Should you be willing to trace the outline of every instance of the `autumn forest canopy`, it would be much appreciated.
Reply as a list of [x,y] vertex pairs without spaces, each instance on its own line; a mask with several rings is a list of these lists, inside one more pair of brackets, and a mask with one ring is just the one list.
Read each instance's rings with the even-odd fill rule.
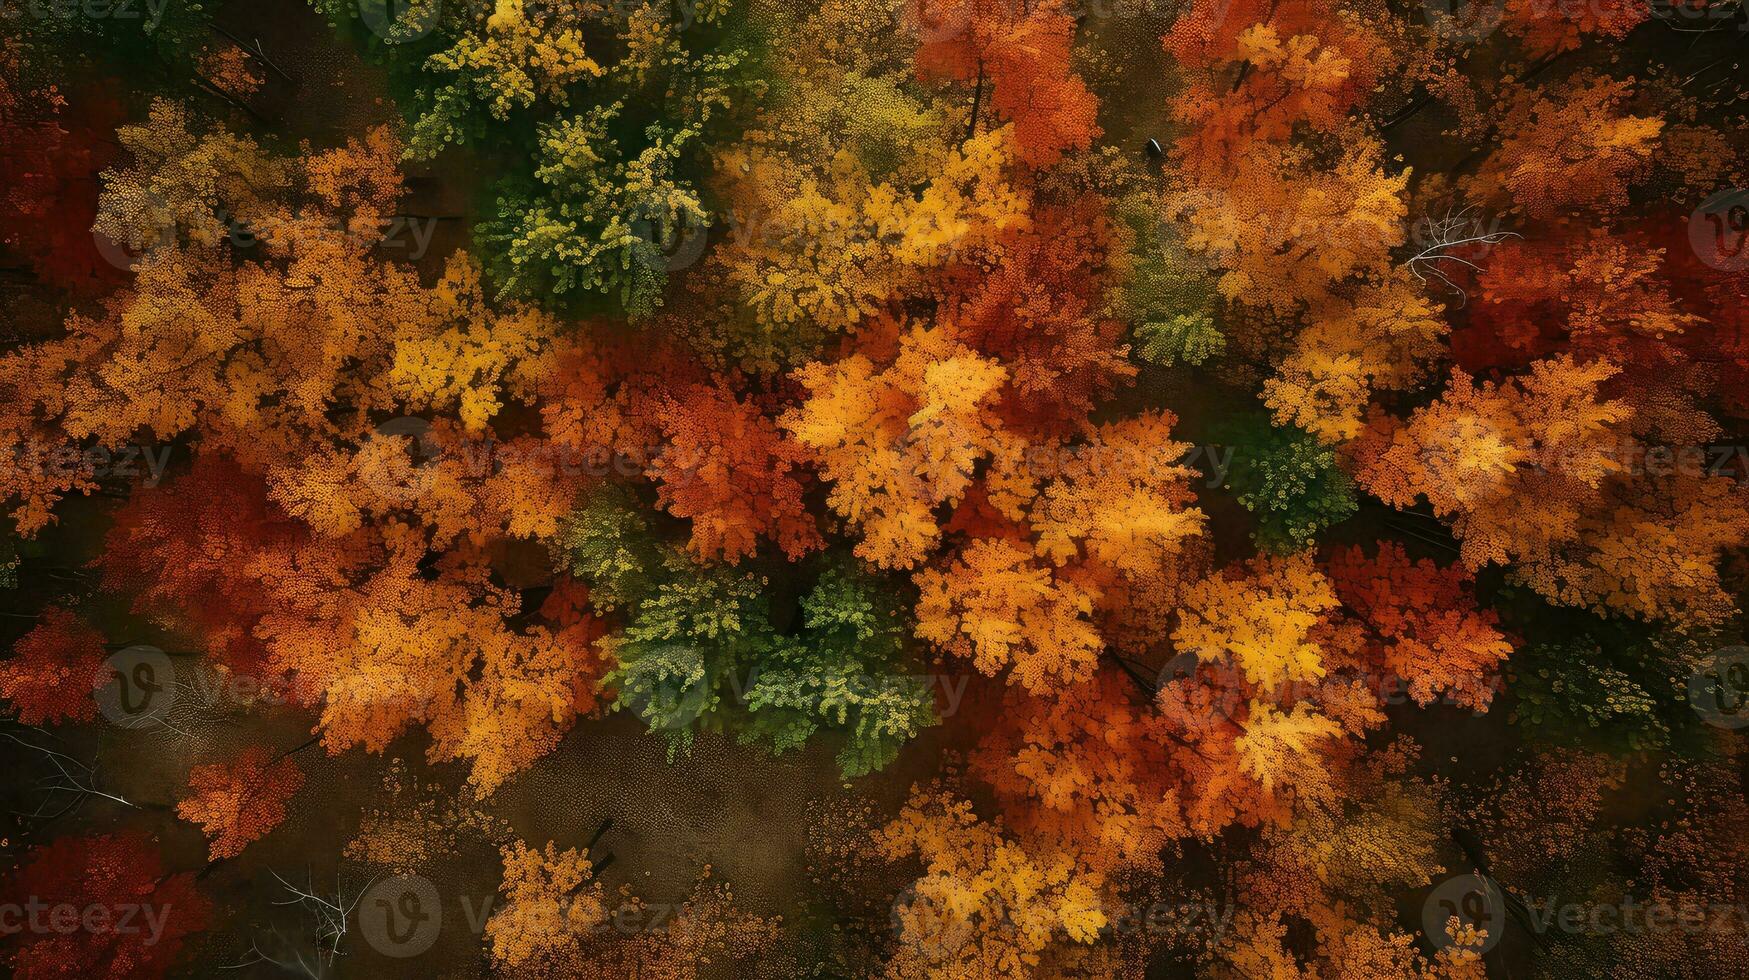
[[1207,978],[1214,980],[1726,979],[1749,975],[1749,644],[1749,136],[1742,0],[10,0],[0,10],[0,811],[0,965],[26,980],[188,977]]

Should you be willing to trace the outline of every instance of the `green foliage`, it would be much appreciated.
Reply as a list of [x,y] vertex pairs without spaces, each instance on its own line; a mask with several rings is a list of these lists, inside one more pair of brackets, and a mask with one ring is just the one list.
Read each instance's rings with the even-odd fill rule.
[[[100,71],[136,77],[146,75],[163,87],[192,77],[194,57],[213,40],[211,3],[194,0],[136,0],[132,3],[93,4],[60,0],[40,0],[27,4],[21,0],[0,9],[9,36],[25,51],[54,52],[61,57],[78,56],[90,60]],[[49,80],[59,80],[67,65],[59,61],[33,65],[34,70],[52,73]]]
[[681,157],[697,130],[683,129],[670,133],[653,123],[645,133],[647,144],[635,157],[625,159],[607,126],[621,112],[617,103],[542,128],[536,182],[513,181],[497,201],[496,216],[479,227],[477,238],[488,250],[487,270],[504,296],[530,300],[588,293],[606,294],[633,316],[649,314],[660,302],[670,266],[687,262],[686,249],[700,248],[710,220],[695,190],[674,176]]
[[452,146],[468,146],[502,166],[489,172],[488,217],[474,229],[487,274],[500,298],[536,302],[565,313],[603,312],[645,316],[660,304],[670,271],[691,265],[702,251],[712,218],[698,189],[711,141],[728,134],[730,106],[749,107],[765,87],[756,62],[766,39],[725,0],[697,5],[641,4],[570,7],[445,5],[434,19],[418,8],[384,30],[382,13],[367,19],[342,0],[311,1],[390,69],[391,87],[407,114],[408,157],[430,160]]
[[1258,521],[1253,536],[1259,547],[1280,555],[1304,549],[1326,528],[1351,516],[1358,508],[1351,478],[1340,467],[1334,450],[1295,426],[1272,426],[1266,418],[1257,416],[1226,426],[1222,441],[1232,449],[1230,466],[1223,485]]
[[682,556],[670,556],[670,578],[658,586],[653,595],[639,604],[614,652],[618,664],[603,680],[617,689],[616,707],[634,711],[650,728],[668,737],[670,758],[690,748],[697,728],[724,728],[723,714],[733,707],[724,701],[724,688],[752,665],[759,663],[778,641],[772,628],[762,579],[728,569],[699,569]]
[[561,565],[567,567],[572,576],[589,583],[591,604],[599,610],[610,611],[639,602],[655,589],[651,573],[661,565],[661,551],[643,514],[630,494],[619,488],[610,486],[595,494],[585,506],[571,515],[562,528],[558,541]]
[[849,741],[836,757],[842,774],[848,779],[884,768],[919,731],[935,722],[932,691],[923,679],[887,673],[901,658],[903,628],[891,601],[872,578],[850,569],[846,565],[828,569],[803,601],[804,632],[801,641],[783,644],[769,666],[761,669],[747,696],[754,724],[743,732],[743,740],[766,739],[776,753],[801,745],[822,726],[845,732]]
[[1156,195],[1136,190],[1117,200],[1113,210],[1125,255],[1111,299],[1112,315],[1133,325],[1136,355],[1151,363],[1169,367],[1182,363],[1197,366],[1224,354],[1226,339],[1214,322],[1215,281],[1201,262],[1187,250],[1161,216],[1164,210]]
[[907,630],[898,602],[872,577],[847,560],[827,567],[801,602],[800,628],[790,635],[774,627],[767,582],[749,571],[699,565],[678,547],[657,542],[629,494],[613,489],[597,495],[567,521],[561,539],[564,565],[589,585],[596,608],[625,610],[629,618],[622,636],[607,642],[616,663],[603,682],[616,691],[615,707],[631,712],[669,740],[670,758],[690,748],[698,730],[735,730],[741,742],[762,744],[775,754],[798,748],[823,729],[846,737],[837,762],[847,779],[887,766],[906,742],[935,721],[933,690],[920,678],[894,674],[904,659]]
[[1166,367],[1184,364],[1199,366],[1209,360],[1220,357],[1225,351],[1226,338],[1214,324],[1209,313],[1200,312],[1173,315],[1169,319],[1144,321],[1135,327],[1136,352],[1143,360]]
[[1556,744],[1600,749],[1617,754],[1667,750],[1672,743],[1672,722],[1684,724],[1683,713],[1693,714],[1683,697],[1680,678],[1672,678],[1669,662],[1654,643],[1600,643],[1592,637],[1580,636],[1527,646],[1509,661],[1509,687],[1516,700],[1511,719],[1533,737]]
[[[915,155],[915,147],[937,132],[941,124],[939,113],[927,108],[888,79],[867,77],[855,72],[848,72],[829,100],[821,99],[820,111],[829,118],[819,120],[824,132],[843,132],[845,145],[852,150],[873,183],[888,180]],[[815,91],[807,90],[807,95],[816,96]]]

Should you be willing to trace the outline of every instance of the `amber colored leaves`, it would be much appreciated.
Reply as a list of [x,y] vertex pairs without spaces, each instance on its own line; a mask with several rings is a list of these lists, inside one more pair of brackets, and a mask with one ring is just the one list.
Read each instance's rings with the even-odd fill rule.
[[1436,515],[1450,519],[1466,565],[1477,569],[1488,563],[1513,564],[1513,575],[1555,602],[1652,618],[1716,620],[1731,606],[1719,583],[1715,559],[1720,549],[1749,538],[1749,503],[1728,477],[1671,467],[1656,473],[1633,464],[1647,451],[1631,427],[1635,414],[1630,404],[1604,396],[1604,387],[1620,370],[1606,359],[1584,362],[1564,356],[1536,362],[1527,375],[1476,385],[1466,373],[1455,370],[1445,395],[1401,423],[1378,416],[1354,447],[1359,482],[1388,503],[1403,508],[1425,498]]
[[1337,598],[1330,583],[1306,553],[1284,558],[1263,556],[1242,567],[1229,569],[1194,586],[1188,594],[1173,641],[1180,650],[1191,650],[1207,662],[1229,657],[1249,682],[1267,690],[1287,683],[1308,681],[1324,674],[1323,651],[1312,633],[1325,613],[1337,607]]
[[972,660],[978,670],[990,676],[1010,667],[1012,680],[1035,692],[1090,677],[1102,643],[1091,621],[1092,597],[1082,588],[1054,577],[1048,567],[1007,540],[975,540],[945,570],[927,569],[919,575],[918,635],[951,653]]
[[1527,94],[1510,110],[1511,133],[1485,162],[1475,178],[1475,193],[1500,203],[1515,205],[1531,218],[1545,219],[1575,211],[1610,213],[1627,204],[1628,186],[1646,175],[1665,122],[1660,118],[1630,114],[1626,107],[1634,91],[1634,81],[1583,75],[1554,92]]
[[1424,495],[1436,515],[1453,515],[1466,563],[1476,568],[1489,561],[1504,562],[1512,555],[1534,555],[1571,535],[1579,510],[1605,477],[1622,467],[1616,455],[1621,424],[1631,415],[1626,404],[1602,397],[1601,385],[1618,370],[1607,362],[1580,363],[1564,358],[1537,363],[1530,374],[1505,384],[1475,384],[1463,371],[1454,371],[1444,398],[1414,413],[1405,426],[1377,428],[1360,440],[1358,480],[1387,503],[1406,508]]
[[1086,195],[1069,208],[1039,206],[1026,226],[1004,232],[990,248],[969,255],[955,273],[954,290],[945,316],[956,338],[988,356],[998,357],[1010,372],[1001,410],[1012,426],[1027,433],[1072,430],[1136,372],[1119,341],[1125,325],[1103,314],[1099,291],[1112,248],[1112,230],[1101,197]]
[[1001,364],[951,340],[944,329],[912,330],[901,339],[898,357],[890,367],[880,368],[860,353],[830,364],[812,363],[796,373],[810,398],[783,416],[781,422],[800,443],[818,454],[822,476],[833,484],[827,501],[863,534],[856,554],[884,567],[909,567],[921,560],[940,535],[931,511],[939,504],[958,501],[970,486],[975,464],[1009,444],[991,411],[1009,374]]
[[177,814],[185,820],[199,824],[210,839],[209,857],[214,861],[239,855],[249,843],[264,836],[286,819],[286,803],[304,784],[304,775],[291,758],[275,755],[266,746],[251,746],[231,761],[194,766],[189,775],[189,794],[177,804]]
[[1588,35],[1600,36],[1611,42],[1620,41],[1649,18],[1660,15],[1652,7],[1627,0],[1602,0],[1581,4],[1549,4],[1531,0],[1510,0],[1504,6],[1503,26],[1520,34],[1528,52],[1539,58],[1578,49]]
[[43,609],[40,622],[15,644],[12,657],[0,663],[0,694],[13,704],[20,724],[35,725],[94,720],[98,713],[93,693],[107,678],[103,635],[83,622],[77,615],[55,605]]
[[1384,171],[1382,143],[1356,134],[1345,141],[1338,159],[1323,163],[1302,147],[1270,144],[1257,145],[1217,180],[1205,180],[1168,197],[1169,210],[1189,222],[1188,245],[1204,252],[1228,270],[1217,283],[1224,297],[1290,314],[1302,304],[1321,305],[1348,277],[1381,277],[1391,265],[1391,249],[1404,242],[1406,206],[1402,197],[1409,175]]
[[1004,698],[1002,712],[974,758],[974,769],[1003,795],[1007,813],[1019,831],[1079,854],[1095,868],[1155,867],[1167,842],[1188,834],[1168,759],[1168,748],[1150,725],[1151,704],[1139,702],[1130,679],[1108,668],[1090,682],[1068,685],[1037,698],[1012,688]]
[[1286,141],[1297,124],[1328,133],[1339,129],[1349,112],[1365,99],[1393,55],[1381,38],[1366,30],[1359,18],[1344,17],[1328,0],[1197,0],[1164,37],[1165,49],[1190,72],[1191,84],[1173,103],[1174,114],[1191,125],[1176,147],[1187,171],[1199,178],[1232,179],[1221,175],[1225,167],[1240,162],[1261,143]]
[[893,913],[900,932],[896,957],[888,965],[888,976],[908,976],[921,969],[947,976],[1033,976],[1042,952],[1055,939],[1091,944],[1107,924],[1103,875],[1080,866],[1069,852],[1028,849],[1006,833],[1000,821],[980,820],[969,802],[938,786],[916,788],[900,815],[874,834],[874,842],[886,859],[920,858],[926,869]]
[[550,842],[543,848],[531,848],[518,839],[500,850],[505,871],[500,888],[505,900],[485,923],[485,935],[494,963],[507,967],[574,973],[579,967],[583,943],[611,913],[603,887],[595,881],[594,868],[586,854],[574,849],[561,849]]

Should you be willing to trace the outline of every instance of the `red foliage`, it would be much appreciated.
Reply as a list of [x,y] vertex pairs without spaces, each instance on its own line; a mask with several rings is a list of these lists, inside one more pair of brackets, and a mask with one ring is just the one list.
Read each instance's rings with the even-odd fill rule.
[[1391,52],[1356,19],[1344,18],[1328,0],[1196,0],[1191,10],[1178,18],[1163,40],[1167,51],[1190,72],[1191,83],[1174,102],[1175,113],[1190,126],[1177,145],[1187,170],[1217,177],[1256,140],[1285,141],[1300,123],[1325,132],[1340,128],[1351,110],[1369,97]]
[[39,623],[15,644],[14,657],[0,664],[0,695],[14,703],[19,721],[25,725],[93,720],[98,713],[92,692],[106,680],[103,635],[66,610],[52,605],[44,609]]
[[690,549],[699,560],[720,559],[732,563],[756,551],[760,536],[772,538],[792,560],[824,544],[802,501],[802,485],[795,474],[803,456],[796,444],[784,438],[772,420],[751,400],[739,400],[721,381],[712,385],[695,385],[668,399],[656,413],[667,445],[648,467],[657,484],[659,503],[675,515],[692,519]]
[[1120,342],[1125,324],[1101,315],[1103,278],[1098,273],[1112,244],[1104,199],[1089,193],[1068,208],[1039,207],[1029,227],[1005,234],[994,265],[963,270],[963,292],[950,300],[949,318],[956,339],[1006,364],[1010,375],[1000,404],[1005,423],[1022,434],[1073,435],[1094,408],[1136,373]]
[[189,777],[190,794],[177,805],[178,815],[200,825],[211,839],[209,855],[213,861],[240,855],[247,844],[265,835],[285,820],[287,802],[302,787],[305,777],[294,761],[286,757],[276,758],[266,746],[247,747],[235,760],[193,767]]
[[1498,629],[1494,612],[1478,608],[1470,575],[1461,565],[1441,569],[1430,560],[1412,561],[1400,543],[1381,541],[1377,556],[1369,559],[1360,547],[1339,550],[1325,569],[1346,609],[1354,614],[1364,633],[1361,649],[1365,668],[1392,681],[1406,682],[1411,699],[1425,706],[1445,691],[1457,704],[1484,709],[1493,697],[1495,670],[1512,649]]
[[188,936],[206,928],[211,904],[195,890],[192,873],[165,874],[156,846],[142,833],[109,836],[65,837],[33,849],[23,865],[7,880],[5,893],[24,910],[23,929],[7,937],[6,958],[18,980],[150,980],[167,974]]
[[100,93],[105,86],[93,84],[69,98],[58,89],[27,91],[18,80],[16,58],[0,49],[0,189],[0,242],[27,261],[45,283],[80,292],[97,292],[123,281],[123,269],[103,256],[91,231],[97,212],[99,184],[97,177],[115,154],[113,131],[125,116],[119,102]]
[[173,625],[192,626],[207,643],[210,655],[238,670],[253,670],[262,652],[252,633],[254,623],[269,607],[260,585],[261,575],[250,567],[265,555],[290,551],[309,534],[268,500],[265,483],[218,454],[202,454],[191,471],[171,486],[141,489],[118,514],[99,562],[106,586],[135,595],[134,609],[162,617],[170,609],[180,615]]
[[551,591],[539,608],[539,615],[552,624],[554,636],[570,655],[574,669],[570,681],[573,708],[580,717],[592,714],[601,706],[599,679],[605,668],[594,641],[608,632],[608,625],[589,605],[589,589],[583,582],[569,576],[557,576]]

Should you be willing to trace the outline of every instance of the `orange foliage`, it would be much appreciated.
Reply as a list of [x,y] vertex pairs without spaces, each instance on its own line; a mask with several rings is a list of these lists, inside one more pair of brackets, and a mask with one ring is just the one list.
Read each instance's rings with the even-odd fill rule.
[[1391,682],[1405,681],[1409,698],[1426,706],[1443,695],[1462,706],[1485,711],[1495,690],[1494,671],[1512,651],[1512,646],[1498,630],[1495,613],[1478,609],[1469,575],[1459,566],[1442,569],[1429,560],[1411,561],[1401,544],[1381,541],[1376,557],[1368,559],[1360,547],[1339,550],[1325,567],[1343,607],[1362,634],[1357,644],[1367,670]]
[[759,536],[770,536],[792,560],[824,544],[802,501],[802,485],[792,471],[802,455],[794,443],[784,439],[774,423],[750,400],[742,401],[720,384],[694,387],[667,399],[657,413],[666,442],[663,452],[652,461],[648,473],[658,484],[658,501],[676,516],[692,519],[691,551],[701,560],[720,559],[732,563],[756,551]]
[[901,337],[897,359],[883,369],[859,353],[830,364],[815,362],[797,371],[797,378],[809,393],[806,401],[782,415],[781,424],[818,457],[822,474],[832,485],[827,502],[863,535],[855,553],[878,566],[905,568],[919,563],[941,533],[931,512],[937,505],[958,501],[970,486],[975,465],[983,458],[1014,449],[1014,440],[991,414],[1009,374],[1005,367],[952,340],[944,329],[914,328]]
[[990,107],[1000,119],[1014,122],[1014,142],[1020,159],[1031,166],[1048,166],[1058,161],[1066,149],[1085,149],[1100,132],[1095,122],[1098,102],[1069,66],[1075,23],[1059,0],[1046,0],[1032,5],[1011,0],[907,0],[907,14],[921,37],[915,65],[920,79],[943,78],[989,88]]
[[285,820],[287,801],[303,786],[304,776],[293,760],[282,755],[275,758],[265,746],[251,746],[232,761],[195,766],[189,776],[190,795],[178,802],[177,813],[182,819],[199,824],[210,839],[209,858],[214,861],[239,855],[249,843],[262,837]]
[[984,740],[973,760],[974,770],[1003,796],[1006,811],[1018,832],[1079,856],[1103,872],[1121,867],[1158,868],[1164,846],[1187,833],[1165,746],[1150,733],[1147,705],[1137,705],[1133,682],[1114,670],[1101,670],[1091,682],[1069,685],[1038,698],[1010,688],[993,732]]
[[1484,162],[1473,180],[1472,194],[1501,206],[1513,205],[1533,220],[1577,212],[1611,214],[1627,203],[1627,186],[1647,173],[1664,124],[1660,118],[1627,114],[1623,109],[1635,90],[1633,81],[1583,75],[1550,92],[1526,93],[1510,106],[1500,128],[1510,134]]
[[925,569],[916,577],[921,594],[917,611],[917,636],[956,656],[972,659],[978,671],[993,677],[1005,667],[1011,668],[1010,681],[1038,694],[1054,687],[1090,679],[1102,643],[1090,619],[1093,610],[1092,597],[1079,587],[1054,575],[1021,547],[1001,539],[981,539],[968,544],[944,570]]
[[1177,19],[1163,40],[1167,51],[1190,72],[1191,84],[1174,100],[1173,111],[1188,127],[1176,148],[1186,170],[1197,178],[1240,181],[1222,171],[1241,161],[1263,142],[1285,142],[1298,124],[1328,133],[1339,129],[1347,113],[1365,100],[1391,59],[1390,49],[1358,19],[1345,17],[1329,0],[1198,0]]
[[911,885],[894,914],[900,932],[897,953],[888,963],[888,976],[1030,977],[1050,975],[1039,970],[1042,952],[1054,942],[1092,943],[1107,922],[1104,876],[1079,865],[1071,852],[1027,848],[1007,835],[1000,820],[984,821],[973,812],[971,804],[943,787],[916,788],[900,815],[874,833],[874,843],[889,862],[916,856],[927,871]]

